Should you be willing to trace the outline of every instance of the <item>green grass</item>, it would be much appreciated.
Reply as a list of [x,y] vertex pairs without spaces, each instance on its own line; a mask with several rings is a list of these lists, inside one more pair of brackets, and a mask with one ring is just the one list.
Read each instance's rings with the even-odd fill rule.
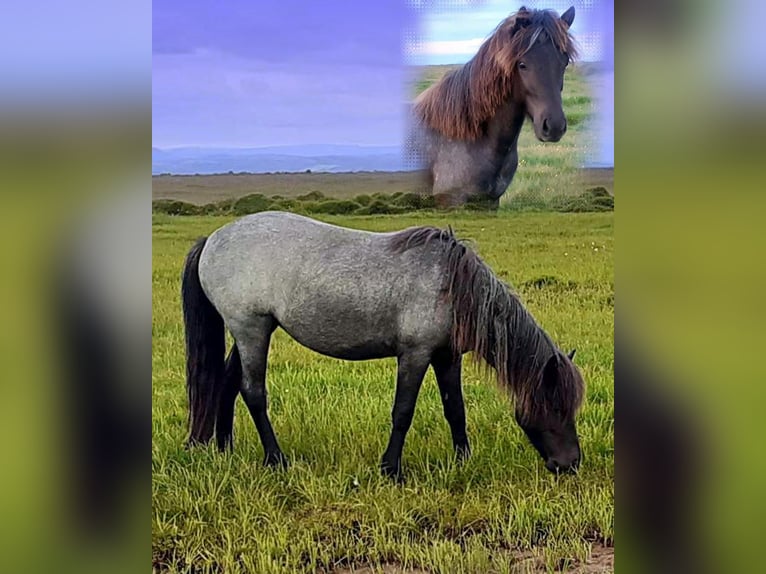
[[555,477],[548,473],[516,424],[510,404],[487,375],[468,363],[464,368],[464,390],[473,456],[462,468],[453,462],[450,437],[432,372],[427,375],[404,451],[405,486],[394,485],[378,475],[378,463],[388,437],[395,368],[394,359],[353,363],[323,357],[295,343],[281,330],[274,335],[268,377],[271,420],[292,466],[285,472],[263,469],[261,443],[244,406],[237,401],[234,453],[223,455],[209,449],[185,450],[184,336],[179,297],[179,277],[184,257],[194,239],[223,225],[230,217],[153,215],[153,437],[152,452],[153,500],[152,543],[154,568],[170,571],[263,572],[347,572],[353,566],[391,564],[433,572],[512,572],[531,555],[542,569],[565,568],[587,558],[591,548],[613,540],[613,411],[613,213],[514,213],[484,214],[463,212],[373,216],[320,216],[326,221],[369,230],[392,230],[420,224],[452,225],[460,236],[475,240],[479,252],[500,277],[515,285],[526,305],[550,335],[565,349],[577,347],[577,360],[588,386],[585,404],[577,420],[585,462],[578,476]]

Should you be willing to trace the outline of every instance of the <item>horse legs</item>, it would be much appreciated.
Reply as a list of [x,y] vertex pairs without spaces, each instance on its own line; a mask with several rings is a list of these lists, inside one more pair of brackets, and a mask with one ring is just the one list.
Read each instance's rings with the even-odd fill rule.
[[466,431],[466,420],[461,381],[461,372],[462,358],[459,354],[457,358],[448,348],[434,353],[431,363],[434,369],[441,396],[445,417],[450,427],[455,451],[459,459],[462,460],[470,456],[470,447]]
[[399,357],[398,361],[397,380],[394,405],[392,411],[392,431],[388,445],[381,462],[381,470],[384,475],[401,480],[401,457],[405,438],[411,424],[420,387],[429,364],[429,358],[427,354],[419,353],[410,353]]
[[233,445],[233,424],[235,401],[242,385],[242,363],[236,343],[232,348],[226,362],[225,369],[224,386],[221,392],[216,420],[216,439],[219,450],[231,449]]
[[242,361],[243,374],[241,392],[243,398],[253,419],[264,449],[264,464],[268,466],[287,466],[287,460],[279,446],[267,413],[266,373],[268,352],[271,335],[276,327],[275,321],[269,316],[262,316],[247,325],[244,336],[235,337]]

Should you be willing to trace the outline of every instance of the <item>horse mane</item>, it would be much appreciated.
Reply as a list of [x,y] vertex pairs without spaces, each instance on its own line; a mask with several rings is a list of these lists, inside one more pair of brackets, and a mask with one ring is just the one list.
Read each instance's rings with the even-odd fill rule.
[[[446,256],[446,277],[445,296],[451,305],[453,314],[451,344],[455,353],[473,352],[473,360],[481,359],[496,370],[498,383],[513,395],[517,410],[522,419],[539,420],[554,410],[565,416],[574,414],[582,400],[584,389],[582,378],[573,363],[560,351],[527,310],[512,289],[494,274],[478,255],[455,236],[451,228],[415,227],[393,234],[389,248],[398,253],[436,243]],[[558,361],[559,385],[550,396],[552,400],[541,398],[542,372],[549,359],[555,355]]]
[[491,35],[482,45],[475,56],[463,66],[448,73],[436,83],[427,89],[415,100],[414,111],[423,124],[450,138],[473,141],[479,138],[486,128],[486,123],[509,98],[518,60],[529,50],[540,35],[544,32],[560,51],[568,55],[570,61],[577,57],[577,49],[567,26],[555,12],[548,10],[536,10],[523,7],[498,25]]

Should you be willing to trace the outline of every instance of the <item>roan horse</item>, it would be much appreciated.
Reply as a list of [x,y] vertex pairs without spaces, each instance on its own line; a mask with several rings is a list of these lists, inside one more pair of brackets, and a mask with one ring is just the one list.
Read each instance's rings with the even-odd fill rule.
[[441,80],[427,89],[415,100],[411,113],[407,150],[411,161],[426,174],[425,188],[435,195],[440,206],[458,205],[475,200],[495,208],[513,179],[518,163],[517,142],[525,117],[531,117],[536,137],[543,142],[559,142],[567,127],[561,96],[566,66],[576,57],[576,48],[569,32],[575,13],[573,6],[560,17],[554,11],[532,10],[523,7],[501,23],[468,63],[444,76]]
[[[286,463],[267,415],[266,372],[270,336],[280,326],[300,344],[324,355],[353,361],[390,357],[398,358],[396,391],[392,415],[393,430],[381,464],[382,473],[399,478],[404,438],[411,424],[419,389],[429,365],[434,369],[455,449],[460,458],[470,454],[461,386],[461,356],[471,351],[496,370],[499,382],[514,397],[516,419],[545,462],[552,472],[576,470],[581,457],[574,417],[583,395],[584,383],[570,356],[561,352],[514,295],[472,251],[456,239],[451,231],[419,226],[394,233],[376,233],[342,228],[284,212],[263,212],[238,219],[195,243],[188,255],[181,281],[187,352],[187,388],[190,405],[190,443],[207,443],[215,435],[221,451],[231,446],[235,398],[241,392],[262,441],[267,466]],[[235,343],[226,363],[224,328],[230,330]]]

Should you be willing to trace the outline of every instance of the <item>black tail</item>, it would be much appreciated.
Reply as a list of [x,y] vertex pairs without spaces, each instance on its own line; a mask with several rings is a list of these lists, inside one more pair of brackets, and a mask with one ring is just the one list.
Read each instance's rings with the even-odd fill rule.
[[182,276],[182,301],[186,338],[187,370],[187,391],[189,403],[189,443],[208,443],[213,436],[219,397],[224,377],[225,336],[223,319],[209,300],[202,289],[198,273],[199,259],[208,238],[204,237],[198,240],[188,254]]

